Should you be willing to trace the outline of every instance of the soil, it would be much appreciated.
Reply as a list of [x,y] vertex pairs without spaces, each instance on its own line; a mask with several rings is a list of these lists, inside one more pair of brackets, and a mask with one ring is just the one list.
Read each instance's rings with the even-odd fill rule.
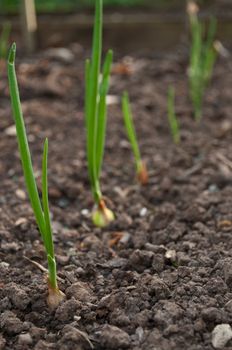
[[[165,57],[116,57],[112,75],[108,111],[108,129],[102,177],[102,189],[108,205],[115,212],[116,220],[112,225],[102,230],[93,226],[90,219],[93,203],[87,173],[83,108],[84,96],[84,59],[87,54],[75,43],[64,56],[58,51],[47,51],[22,59],[17,57],[17,69],[23,109],[36,174],[40,188],[42,146],[45,137],[49,137],[49,192],[60,287],[67,299],[53,312],[46,305],[46,275],[33,261],[47,268],[44,250],[27,196],[20,162],[11,110],[5,68],[0,83],[0,182],[0,258],[0,330],[0,349],[15,350],[33,349],[96,350],[168,350],[212,350],[212,331],[217,324],[232,323],[232,176],[231,63],[229,58],[219,58],[211,83],[206,95],[202,121],[195,123],[188,96],[187,71],[188,58],[185,52]],[[142,187],[136,182],[133,158],[123,125],[119,98],[125,88],[129,91],[141,151],[149,171],[149,183]],[[181,126],[181,143],[177,146],[172,143],[167,120],[167,91],[170,84],[176,87],[176,110]],[[232,349],[232,342],[227,342],[227,347]]]

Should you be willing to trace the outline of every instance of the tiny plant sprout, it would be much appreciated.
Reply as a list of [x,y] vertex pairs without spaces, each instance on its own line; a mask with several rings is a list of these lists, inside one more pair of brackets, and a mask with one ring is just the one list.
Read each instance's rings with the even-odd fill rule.
[[217,53],[214,47],[214,40],[216,29],[216,20],[213,18],[211,18],[209,25],[208,31],[206,36],[206,40],[203,39],[204,29],[198,18],[198,12],[199,10],[197,6],[194,1],[189,1],[187,7],[187,13],[188,13],[190,22],[191,40],[190,60],[189,75],[190,95],[193,105],[195,118],[198,122],[201,118],[202,114],[202,107],[205,90],[211,78],[214,65],[216,59]]
[[137,177],[140,183],[144,185],[147,184],[148,180],[148,174],[145,163],[142,160],[138,143],[135,129],[133,121],[132,114],[130,106],[129,97],[127,92],[124,92],[122,99],[122,106],[124,121],[125,127],[127,132],[128,138],[130,142],[134,156],[136,167],[136,171]]
[[48,139],[45,140],[44,145],[42,168],[42,202],[40,199],[34,173],[32,163],[30,151],[26,131],[20,101],[18,85],[15,70],[15,63],[16,45],[14,42],[9,52],[8,63],[8,71],[9,87],[12,107],[15,124],[20,155],[26,185],[31,204],[39,230],[41,234],[47,256],[48,270],[48,296],[47,301],[50,308],[53,309],[57,307],[60,302],[64,299],[64,294],[59,290],[57,282],[56,262],[55,259],[51,224],[48,200],[47,166],[48,148]]
[[169,86],[168,93],[168,119],[171,133],[173,140],[175,144],[179,144],[180,140],[180,135],[179,124],[176,116],[175,109],[175,91],[173,86]]
[[111,50],[109,50],[106,56],[101,73],[102,38],[102,27],[103,7],[102,0],[96,0],[95,17],[92,52],[92,58],[86,60],[85,71],[85,115],[87,139],[87,156],[89,177],[95,205],[92,216],[93,223],[100,228],[105,226],[115,219],[112,211],[107,208],[100,189],[100,177],[105,145],[106,124],[107,116],[107,111],[106,98],[109,86],[110,73],[112,62],[113,54]]

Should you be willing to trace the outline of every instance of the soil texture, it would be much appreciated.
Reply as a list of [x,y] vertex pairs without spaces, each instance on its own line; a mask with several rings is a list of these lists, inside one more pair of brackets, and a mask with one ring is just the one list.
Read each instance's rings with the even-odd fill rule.
[[[105,155],[101,183],[106,202],[116,215],[115,223],[102,230],[93,226],[90,218],[93,205],[87,173],[83,108],[84,100],[84,60],[86,53],[76,43],[67,50],[53,49],[23,59],[17,58],[17,70],[23,109],[36,175],[41,189],[41,162],[44,137],[49,137],[49,194],[60,287],[67,299],[53,312],[46,305],[46,275],[35,262],[46,268],[44,249],[26,193],[13,122],[5,66],[1,64],[0,97],[0,329],[0,349],[13,350],[35,349],[52,350],[155,350],[212,350],[212,332],[217,325],[232,323],[232,148],[231,59],[219,58],[205,100],[202,122],[198,123],[194,121],[188,94],[187,69],[188,59],[185,53],[159,57],[115,57],[108,103],[108,123]],[[125,89],[129,91],[141,151],[149,172],[149,184],[140,187],[135,178],[135,170],[132,153],[124,130],[120,98]],[[176,109],[181,129],[181,143],[177,146],[172,143],[167,118],[167,90],[172,83],[176,90]],[[232,342],[228,341],[225,348],[232,349]]]

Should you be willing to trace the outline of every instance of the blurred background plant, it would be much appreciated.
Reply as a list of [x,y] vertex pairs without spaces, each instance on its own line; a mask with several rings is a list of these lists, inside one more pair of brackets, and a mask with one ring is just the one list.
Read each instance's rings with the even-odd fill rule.
[[0,59],[5,59],[7,58],[8,48],[9,38],[11,29],[11,25],[10,22],[5,22],[3,25],[2,31],[0,35]]
[[[172,52],[180,47],[183,48],[183,43],[187,41],[187,23],[185,10],[186,0],[103,0],[105,13],[104,24],[105,39],[104,48],[111,47],[115,52],[119,51],[123,54],[132,54],[139,51],[143,53],[154,50],[154,54]],[[31,53],[38,48],[44,48],[58,46],[66,46],[71,43],[78,42],[81,46],[90,47],[91,44],[94,0],[69,0],[65,1],[57,0],[0,0],[0,21],[9,20],[12,24],[11,37],[18,42],[19,55],[22,47]],[[199,0],[198,4],[201,9],[201,17],[207,20],[212,13],[218,17],[218,38],[227,47],[231,45],[231,0]],[[62,27],[60,24],[60,13],[65,14],[62,18]],[[159,40],[154,40],[154,36],[159,33]],[[25,9],[25,5],[29,8],[30,14]],[[29,17],[30,24],[26,18],[25,13]],[[134,40],[135,35],[137,40]]]
[[[57,11],[71,11],[82,8],[94,7],[94,0],[65,0],[67,1],[59,0],[36,0],[35,3],[37,11],[47,12],[52,11],[50,12]],[[182,2],[183,4],[183,0],[155,0],[157,1],[151,0],[103,0],[104,7],[120,6],[127,7],[136,6],[161,8],[165,6],[171,7],[175,7]],[[16,12],[20,5],[21,0],[0,0],[0,7],[3,12]]]
[[175,91],[174,86],[169,86],[168,93],[167,107],[168,111],[168,119],[170,130],[172,137],[173,141],[175,144],[179,144],[180,140],[180,131],[179,124],[175,111]]
[[[65,0],[67,1],[59,0],[35,0],[36,10],[40,12],[73,11],[76,9],[94,7],[94,0]],[[185,0],[123,0],[103,0],[104,8],[111,7],[118,7],[116,6],[125,7],[132,7],[137,6],[146,8],[147,7],[160,9],[165,8],[173,9],[174,8],[185,5]],[[17,12],[21,2],[21,0],[0,0],[0,7],[1,13],[12,13]],[[216,0],[199,0],[198,3],[201,6],[211,6],[215,4]],[[224,3],[231,1],[229,0],[223,0]]]
[[138,180],[142,185],[146,185],[148,182],[148,174],[145,162],[142,159],[139,146],[137,139],[137,136],[130,105],[129,97],[127,92],[125,91],[122,98],[122,107],[124,122],[125,127],[129,141],[131,145],[132,150],[134,157],[136,168],[136,175]]
[[[216,33],[216,27],[217,23],[215,18],[211,16],[209,24],[207,31],[205,28],[205,24],[200,21],[198,17],[198,13],[199,9],[194,1],[188,1],[187,12],[189,17],[191,36],[190,61],[189,71],[189,75],[190,95],[192,102],[194,110],[194,115],[196,120],[200,120],[202,113],[202,108],[203,100],[206,88],[209,83],[213,70],[217,55],[217,53],[213,45]],[[206,38],[203,37],[206,35]]]

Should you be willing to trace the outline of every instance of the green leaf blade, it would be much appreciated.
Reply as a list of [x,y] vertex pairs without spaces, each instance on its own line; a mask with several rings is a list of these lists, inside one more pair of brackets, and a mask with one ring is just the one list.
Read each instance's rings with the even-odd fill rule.
[[179,125],[175,112],[175,91],[173,86],[169,86],[168,93],[168,117],[169,125],[173,140],[175,144],[178,144],[180,141],[180,136]]
[[48,140],[46,137],[44,144],[43,158],[42,165],[42,200],[44,217],[46,229],[45,232],[45,238],[47,254],[49,254],[53,259],[54,257],[54,250],[52,232],[51,224],[49,207],[48,196],[48,190],[47,169],[48,149]]
[[54,251],[53,239],[51,223],[49,206],[48,195],[48,188],[47,171],[48,149],[48,140],[46,137],[44,144],[43,156],[42,167],[42,200],[44,215],[45,224],[46,228],[44,237],[45,239],[45,244],[47,256],[49,276],[49,281],[52,288],[55,289],[57,288],[57,284],[56,263]]
[[[15,122],[19,149],[24,175],[25,181],[31,204],[43,241],[47,255],[49,284],[49,294],[48,298],[49,300],[48,304],[57,306],[63,298],[63,294],[58,291],[57,281],[56,264],[52,237],[52,233],[49,209],[48,198],[47,166],[48,148],[48,141],[46,138],[44,145],[42,168],[42,197],[43,211],[35,179],[32,163],[23,116],[21,108],[17,79],[14,66],[16,50],[16,46],[14,43],[9,51],[8,69],[9,86],[12,104],[12,108]],[[54,291],[60,295],[59,299],[54,298]]]
[[97,0],[96,3],[95,18],[93,40],[93,49],[92,53],[91,66],[89,76],[89,123],[88,127],[89,141],[93,149],[91,153],[91,161],[89,165],[92,167],[91,171],[93,179],[93,185],[97,181],[96,156],[96,143],[98,123],[99,84],[100,69],[101,63],[102,41],[102,19],[103,5],[102,0]]
[[129,140],[130,141],[135,160],[137,169],[138,170],[140,166],[141,162],[141,157],[139,147],[138,145],[136,133],[133,121],[131,109],[130,108],[129,97],[127,92],[124,92],[122,100],[122,108],[123,112],[124,122]]
[[16,47],[15,42],[11,48],[9,53],[8,64],[8,73],[9,87],[12,107],[14,119],[16,127],[20,156],[26,185],[31,204],[33,209],[36,220],[38,226],[43,239],[44,241],[45,223],[43,213],[33,170],[32,162],[26,132],[21,106],[17,80],[14,63],[15,61]]
[[94,182],[94,174],[93,170],[94,166],[93,161],[93,148],[92,144],[93,140],[93,132],[91,124],[90,105],[91,104],[90,97],[91,90],[90,89],[91,85],[90,72],[91,66],[90,61],[88,58],[85,63],[85,118],[86,132],[87,152],[87,156],[88,170],[91,186],[93,186]]
[[105,139],[106,132],[107,112],[107,108],[106,99],[109,87],[110,74],[113,57],[113,53],[112,50],[109,50],[106,56],[106,58],[103,66],[102,81],[100,85],[99,91],[100,99],[99,97],[98,114],[97,132],[96,139],[96,175],[99,180],[100,175],[103,157],[104,153]]

